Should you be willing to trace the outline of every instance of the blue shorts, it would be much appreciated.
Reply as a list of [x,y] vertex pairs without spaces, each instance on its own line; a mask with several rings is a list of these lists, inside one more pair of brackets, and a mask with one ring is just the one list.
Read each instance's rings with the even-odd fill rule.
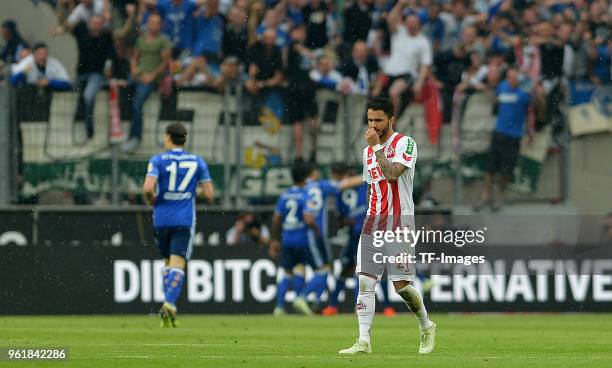
[[341,263],[344,271],[345,269],[356,267],[356,260],[359,241],[360,233],[351,232],[350,235],[349,241],[343,248],[340,254],[339,259]]
[[286,247],[282,246],[280,254],[280,261],[281,267],[287,271],[292,271],[294,267],[300,264],[305,265],[309,263],[309,256],[308,249],[304,247]]
[[316,235],[311,231],[309,231],[308,236],[309,242],[309,246],[308,248],[310,256],[310,260],[309,264],[314,270],[322,268],[326,264],[330,264],[332,261],[332,256],[331,249],[328,242],[322,237]]
[[176,255],[182,257],[187,260],[191,257],[193,245],[193,236],[191,228],[187,227],[162,227],[158,228],[155,228],[154,234],[155,242],[158,247],[163,258],[168,258],[172,255]]

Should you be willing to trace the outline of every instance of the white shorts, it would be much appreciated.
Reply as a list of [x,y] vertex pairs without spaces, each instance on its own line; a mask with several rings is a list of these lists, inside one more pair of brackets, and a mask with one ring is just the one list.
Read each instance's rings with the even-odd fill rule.
[[377,247],[374,243],[373,235],[361,234],[358,245],[357,256],[356,273],[364,273],[376,276],[379,281],[381,279],[385,270],[387,271],[387,276],[390,281],[414,281],[416,270],[415,248],[407,243],[397,242],[387,242]]

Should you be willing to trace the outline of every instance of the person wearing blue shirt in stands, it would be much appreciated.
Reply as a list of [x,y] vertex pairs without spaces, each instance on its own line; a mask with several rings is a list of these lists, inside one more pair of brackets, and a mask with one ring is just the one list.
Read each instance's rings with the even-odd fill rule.
[[269,248],[269,253],[272,258],[278,257],[280,252],[280,266],[284,271],[284,275],[279,281],[277,287],[277,300],[274,315],[285,315],[285,296],[291,285],[296,294],[299,294],[304,286],[305,265],[310,262],[308,233],[309,229],[316,229],[315,217],[306,211],[306,205],[307,198],[303,188],[306,182],[308,168],[302,164],[296,164],[291,170],[294,185],[281,194],[277,202],[272,221],[271,240]]
[[191,50],[193,42],[194,26],[193,16],[198,4],[193,0],[157,0],[156,8],[163,20],[163,24],[162,31],[173,44],[174,58],[184,50]]
[[[488,204],[496,212],[503,203],[503,194],[509,178],[512,174],[518,159],[521,139],[524,133],[525,123],[527,119],[531,97],[519,87],[519,71],[514,66],[507,70],[506,78],[497,86],[495,94],[497,98],[498,108],[496,125],[493,132],[489,154],[489,159],[485,181],[485,186],[480,203],[474,209],[478,211]],[[492,196],[494,180],[497,174],[499,180],[498,185],[500,191],[492,203]],[[532,129],[528,130],[530,138]]]
[[166,264],[163,273],[163,280],[165,300],[159,312],[162,322],[161,327],[176,327],[176,318],[177,310],[176,303],[184,281],[184,271],[187,259],[191,258],[196,220],[195,209],[195,203],[196,197],[205,198],[212,202],[214,195],[214,189],[206,162],[201,157],[182,150],[188,136],[185,127],[180,123],[174,123],[167,126],[164,141],[165,152],[154,156],[150,159],[143,188],[144,195],[147,202],[153,205],[153,220],[155,241]]
[[197,57],[201,57],[205,59],[208,64],[214,64],[219,65],[221,60],[221,49],[225,26],[225,19],[219,12],[219,0],[207,0],[205,5],[202,6],[195,12],[194,25],[196,33],[193,46],[193,55]]

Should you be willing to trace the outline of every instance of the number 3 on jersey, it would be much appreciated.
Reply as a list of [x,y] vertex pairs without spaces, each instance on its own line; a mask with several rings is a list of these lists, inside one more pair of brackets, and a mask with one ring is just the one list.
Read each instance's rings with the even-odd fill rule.
[[177,167],[178,165],[178,169],[187,169],[187,171],[178,187],[178,192],[184,192],[189,185],[197,169],[198,165],[196,161],[182,161],[178,163],[174,160],[166,169],[170,174],[168,187],[168,191],[172,192],[176,191],[176,184],[178,173]]
[[321,189],[316,187],[312,187],[307,192],[309,200],[308,201],[308,208],[312,211],[316,212],[320,211],[324,204],[323,201],[323,194]]

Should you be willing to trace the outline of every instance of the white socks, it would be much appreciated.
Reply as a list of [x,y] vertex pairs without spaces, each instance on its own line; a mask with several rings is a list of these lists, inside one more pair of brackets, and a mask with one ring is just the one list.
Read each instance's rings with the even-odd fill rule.
[[356,311],[359,323],[359,339],[364,341],[370,344],[370,331],[375,312],[375,305],[376,301],[375,296],[375,288],[377,280],[367,276],[359,275],[359,294],[357,298]]
[[[410,284],[401,289],[396,292],[401,296],[405,303],[419,321],[420,329],[424,329],[428,328],[432,326],[432,322],[429,320],[427,312],[421,296],[419,292]],[[361,319],[360,324],[361,326]]]

